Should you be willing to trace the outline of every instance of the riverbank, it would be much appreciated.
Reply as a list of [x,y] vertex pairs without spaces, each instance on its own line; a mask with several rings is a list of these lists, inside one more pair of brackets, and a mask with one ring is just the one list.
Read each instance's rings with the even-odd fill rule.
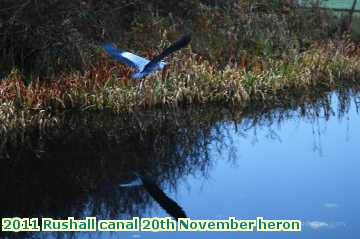
[[[114,219],[130,218],[134,216],[149,217],[149,210],[153,216],[163,217],[164,213],[142,187],[124,188],[118,186],[134,180],[133,171],[145,171],[161,185],[161,189],[183,207],[189,215],[201,215],[197,210],[200,206],[192,204],[196,199],[187,204],[189,197],[197,198],[203,194],[202,201],[212,198],[215,206],[224,196],[214,189],[223,188],[225,182],[235,182],[230,188],[235,188],[241,182],[244,190],[224,190],[233,194],[225,198],[242,197],[244,191],[254,192],[254,185],[249,185],[248,181],[257,182],[260,188],[272,174],[277,177],[279,182],[289,181],[289,175],[296,175],[290,181],[299,184],[296,190],[292,187],[278,187],[286,191],[274,192],[269,196],[268,192],[255,198],[264,198],[263,205],[273,208],[274,204],[267,202],[268,197],[277,199],[277,195],[290,195],[289,199],[303,195],[300,201],[305,201],[310,196],[297,193],[301,184],[303,192],[311,195],[313,191],[307,186],[323,175],[328,175],[325,181],[332,182],[342,177],[338,186],[340,192],[344,182],[357,173],[352,162],[358,162],[356,154],[359,131],[357,126],[359,119],[354,103],[359,101],[359,94],[349,98],[346,93],[336,92],[327,94],[319,98],[322,93],[314,92],[314,107],[309,107],[273,110],[269,112],[259,109],[259,113],[241,115],[242,111],[209,107],[199,108],[192,110],[188,108],[179,114],[159,110],[158,114],[150,114],[146,117],[136,114],[123,125],[124,115],[106,117],[104,113],[83,112],[77,122],[73,114],[62,120],[66,125],[48,130],[46,135],[39,137],[36,133],[24,135],[26,140],[36,146],[37,157],[22,151],[28,144],[18,142],[18,146],[13,148],[13,157],[9,160],[0,160],[1,166],[2,195],[7,195],[3,200],[2,212],[9,216],[66,218],[70,215],[81,219],[85,213],[102,218],[110,218],[111,213],[122,216]],[[207,183],[208,189],[213,195],[204,194],[204,180],[209,179],[218,183]],[[255,218],[260,203],[254,202],[251,210],[256,212],[251,218]],[[317,218],[306,218],[304,225],[308,227]],[[285,203],[275,200],[277,208],[283,208]],[[303,218],[300,214],[296,216],[289,214],[286,218]],[[236,215],[244,215],[244,210],[240,207]],[[324,167],[324,162],[331,162],[332,168]],[[303,184],[304,175],[313,175]],[[233,208],[228,208],[229,215],[235,215]],[[336,194],[340,197],[333,200],[338,202],[345,194]],[[338,156],[339,147],[345,155]],[[320,202],[327,202],[328,194]],[[193,193],[189,195],[189,184]],[[342,224],[339,234],[343,235]],[[354,192],[346,194],[351,198]],[[258,172],[268,172],[264,176]],[[338,171],[347,165],[346,170]],[[209,212],[206,206],[204,215]],[[249,203],[253,202],[252,198],[248,198]],[[59,205],[52,208],[48,205]],[[348,232],[350,239],[352,231]],[[26,137],[33,134],[33,138]]]
[[[59,119],[64,112],[109,112],[113,114],[129,113],[161,108],[170,108],[206,104],[223,105],[239,108],[264,107],[288,104],[309,91],[326,92],[342,88],[346,85],[360,85],[360,47],[353,40],[339,32],[336,25],[331,25],[331,15],[309,11],[288,3],[269,4],[244,0],[242,1],[225,1],[219,5],[213,3],[185,2],[186,8],[199,10],[195,12],[191,11],[186,15],[154,14],[152,10],[157,9],[175,10],[170,5],[158,6],[150,0],[149,8],[131,22],[121,22],[127,31],[123,38],[115,41],[123,48],[150,57],[158,53],[182,32],[192,30],[194,38],[190,46],[169,59],[169,68],[140,82],[129,78],[132,71],[111,58],[99,47],[99,43],[105,39],[112,39],[118,30],[95,41],[96,30],[91,40],[84,41],[86,33],[78,31],[82,44],[74,46],[74,42],[68,41],[66,45],[33,46],[32,35],[17,45],[6,40],[11,32],[0,43],[7,49],[1,59],[8,61],[11,69],[0,82],[0,137],[5,138],[12,137],[12,132],[32,128],[44,130],[54,127],[59,123]],[[106,20],[108,16],[102,5],[87,5]],[[70,36],[66,29],[58,28],[59,42]],[[27,61],[19,62],[15,61],[28,55],[35,54],[30,66]],[[110,33],[113,29],[104,23],[96,29]],[[4,29],[14,30],[10,24],[0,26]],[[81,21],[74,16],[69,16],[69,21]],[[38,6],[40,11],[46,9],[46,3]],[[59,60],[55,68],[53,64],[54,57]],[[51,53],[57,49],[60,56]],[[30,67],[33,62],[37,62],[36,67]],[[85,11],[83,7],[74,10]],[[133,9],[132,15],[139,10]],[[119,13],[126,10],[120,8]],[[65,0],[64,4],[71,4]],[[25,69],[31,69],[30,73]]]
[[181,105],[212,103],[227,104],[243,107],[256,103],[262,104],[275,103],[279,101],[291,101],[294,94],[300,94],[310,89],[319,88],[332,90],[346,82],[358,84],[360,77],[360,55],[351,43],[341,42],[329,42],[326,47],[314,46],[303,52],[294,52],[281,59],[247,56],[240,56],[239,62],[230,63],[223,69],[219,69],[188,49],[175,57],[171,60],[169,69],[163,73],[159,73],[141,81],[132,80],[128,77],[129,71],[119,64],[105,60],[82,74],[67,75],[59,77],[56,81],[46,82],[34,80],[27,86],[19,72],[14,71],[5,80],[0,83],[1,101],[0,114],[5,128],[12,119],[12,114],[24,115],[39,114],[53,114],[66,110],[77,111],[82,111],[86,110],[99,111],[105,110],[117,113],[160,107],[175,107]]

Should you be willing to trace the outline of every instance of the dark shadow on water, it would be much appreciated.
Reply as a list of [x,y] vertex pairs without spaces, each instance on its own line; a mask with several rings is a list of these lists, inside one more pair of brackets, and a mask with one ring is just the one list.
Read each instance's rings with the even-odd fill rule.
[[159,205],[171,216],[175,219],[183,218],[187,218],[187,216],[185,212],[181,206],[176,202],[172,199],[166,195],[162,189],[154,182],[152,178],[143,174],[143,175],[138,174],[138,176],[141,180],[143,184],[143,186],[146,190]]
[[[296,101],[277,106],[265,106],[248,109],[233,109],[212,106],[142,113],[116,116],[105,114],[85,113],[81,115],[65,115],[60,120],[60,126],[42,131],[38,129],[31,129],[18,135],[26,143],[19,145],[9,139],[2,155],[9,156],[0,160],[0,217],[51,217],[56,218],[93,216],[110,219],[140,216],[150,211],[155,199],[160,204],[168,198],[164,192],[175,191],[182,178],[188,175],[199,175],[206,177],[213,163],[210,159],[209,152],[210,143],[217,145],[220,152],[223,147],[231,147],[231,140],[227,135],[227,130],[230,125],[238,134],[246,137],[250,130],[260,126],[266,127],[278,124],[294,117],[304,118],[315,121],[320,117],[327,119],[334,116],[344,117],[352,100],[359,102],[358,90],[346,89],[332,93],[327,93],[316,97],[310,94]],[[141,187],[131,190],[118,186],[133,179],[134,172],[147,172],[151,177],[151,183],[158,186],[145,188]],[[335,110],[331,101],[332,95],[336,93],[339,105]],[[270,136],[277,140],[276,131],[270,131]],[[167,211],[171,214],[185,215],[184,211],[173,212]],[[191,218],[191,212],[185,209]],[[177,208],[173,204],[169,208]],[[26,235],[18,234],[19,238]],[[234,159],[234,155],[228,159]]]

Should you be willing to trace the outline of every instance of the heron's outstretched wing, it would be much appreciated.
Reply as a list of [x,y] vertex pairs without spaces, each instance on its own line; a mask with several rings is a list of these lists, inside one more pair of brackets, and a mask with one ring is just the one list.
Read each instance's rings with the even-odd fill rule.
[[115,46],[111,43],[106,43],[101,46],[108,52],[108,53],[116,59],[125,64],[131,67],[135,68],[139,71],[142,71],[146,65],[150,62],[148,59],[141,57],[129,52],[122,51],[114,47]]
[[118,186],[125,188],[130,187],[134,187],[143,186],[143,184],[142,180],[138,177],[135,177],[137,178],[127,183],[122,183]]
[[131,182],[123,184],[120,184],[120,187],[126,188],[127,187],[132,187],[143,186],[146,190],[157,203],[170,215],[174,218],[178,219],[181,218],[187,218],[186,214],[182,208],[173,200],[167,196],[159,186],[150,178],[144,175],[140,175],[139,173],[134,172],[135,176],[136,174],[136,179],[131,181]]
[[191,39],[191,34],[185,34],[179,39],[173,43],[160,54],[152,59],[149,63],[145,66],[144,71],[146,71],[146,69],[151,69],[162,60],[169,55],[175,51],[176,51],[186,46],[190,43]]
[[187,217],[185,212],[184,211],[175,201],[170,198],[157,186],[155,182],[146,176],[140,175],[137,176],[141,179],[146,190],[159,205],[170,215],[174,218],[177,219],[181,218],[185,218]]

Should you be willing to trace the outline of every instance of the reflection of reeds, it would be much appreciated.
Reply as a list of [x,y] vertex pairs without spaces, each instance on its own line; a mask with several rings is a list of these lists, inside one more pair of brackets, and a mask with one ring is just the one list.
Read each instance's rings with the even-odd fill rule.
[[[112,218],[122,215],[128,216],[141,215],[147,211],[151,202],[144,190],[122,189],[119,184],[132,178],[132,171],[145,171],[151,176],[153,181],[163,189],[176,190],[176,186],[183,176],[200,172],[206,175],[213,162],[209,158],[209,147],[211,143],[228,141],[225,130],[228,125],[235,125],[239,134],[248,135],[249,129],[281,123],[299,112],[302,117],[316,119],[323,116],[327,119],[334,114],[329,94],[325,92],[309,91],[304,94],[296,96],[296,100],[281,106],[277,104],[277,109],[269,105],[264,109],[261,105],[239,110],[214,106],[191,108],[187,110],[175,109],[164,114],[161,110],[128,114],[121,114],[117,117],[111,114],[101,114],[86,112],[77,115],[65,114],[58,118],[58,123],[52,127],[42,131],[35,127],[13,132],[12,138],[7,138],[1,153],[1,158],[6,154],[12,160],[0,160],[0,193],[7,196],[0,198],[0,212],[7,216],[38,216],[57,217],[95,215]],[[336,91],[340,104],[338,114],[340,118],[347,111],[350,100],[359,95],[359,88],[344,87]]]
[[[7,152],[13,160],[0,160],[0,177],[1,181],[0,192],[7,196],[0,199],[1,205],[0,210],[3,215],[64,217],[69,215],[80,216],[87,214],[110,218],[117,217],[121,214],[127,216],[142,215],[149,205],[149,198],[144,190],[130,190],[119,187],[121,182],[132,177],[131,171],[147,171],[156,183],[162,187],[170,186],[173,190],[179,178],[199,170],[205,172],[209,164],[206,154],[212,127],[215,123],[209,122],[199,127],[195,122],[189,121],[177,124],[173,116],[165,117],[159,112],[157,116],[152,114],[137,117],[126,115],[120,118],[104,114],[90,114],[74,116],[64,115],[60,123],[45,134],[39,136],[36,128],[32,131],[22,133],[23,141],[13,146],[10,139],[5,143]],[[151,117],[159,118],[156,123],[152,122]],[[12,140],[18,141],[16,135]],[[15,198],[9,202],[7,198]]]
[[[265,108],[259,105],[245,109],[237,110],[215,106],[209,107],[197,107],[184,110],[177,108],[166,113],[161,111],[137,112],[133,114],[122,114],[118,116],[88,112],[80,114],[63,115],[57,119],[57,124],[43,131],[36,127],[27,127],[20,134],[20,130],[14,131],[1,150],[1,158],[6,154],[13,160],[0,160],[0,195],[6,195],[0,198],[0,214],[5,216],[46,217],[63,218],[69,216],[81,217],[88,215],[109,218],[140,216],[149,211],[152,206],[149,196],[141,187],[136,189],[122,189],[119,184],[132,178],[132,171],[145,171],[149,173],[156,184],[166,191],[174,191],[183,177],[190,174],[201,173],[206,175],[213,162],[209,157],[209,144],[218,142],[221,146],[230,141],[225,130],[237,128],[236,132],[244,137],[252,136],[251,131],[264,126],[271,128],[272,124],[280,124],[297,114],[315,121],[319,117],[327,119],[334,115],[330,94],[323,91],[314,90],[295,96],[295,100],[276,107],[269,105]],[[349,85],[340,88],[335,92],[339,99],[338,117],[342,117],[347,112],[351,99],[359,100],[359,87],[353,88]],[[272,137],[276,138],[275,132],[270,132]],[[18,238],[27,238],[22,233]],[[37,239],[43,235],[36,235]],[[191,217],[191,211],[187,212]]]

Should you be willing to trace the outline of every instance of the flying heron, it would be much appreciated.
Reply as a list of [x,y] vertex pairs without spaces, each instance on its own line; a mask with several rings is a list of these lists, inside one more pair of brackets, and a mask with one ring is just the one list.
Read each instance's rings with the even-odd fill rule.
[[157,71],[163,70],[167,63],[164,60],[167,56],[176,51],[188,45],[191,40],[191,34],[186,34],[173,43],[160,54],[155,57],[151,60],[142,57],[129,52],[123,51],[118,49],[111,43],[106,43],[101,46],[112,56],[119,61],[133,68],[135,68],[135,72],[130,76],[134,79],[145,77]]

